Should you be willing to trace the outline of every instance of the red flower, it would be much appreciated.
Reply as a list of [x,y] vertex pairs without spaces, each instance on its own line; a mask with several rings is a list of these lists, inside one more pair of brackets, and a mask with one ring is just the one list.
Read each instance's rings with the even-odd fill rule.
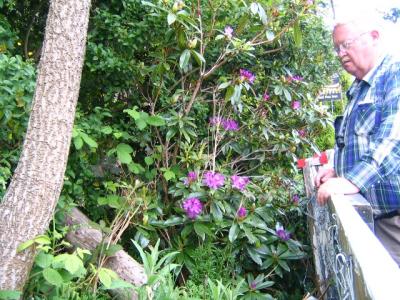
[[298,159],[297,162],[297,167],[301,169],[305,167],[306,165],[306,160],[304,159]]
[[326,153],[324,152],[323,151],[319,157],[319,161],[321,165],[322,164],[323,165],[328,163],[328,158]]

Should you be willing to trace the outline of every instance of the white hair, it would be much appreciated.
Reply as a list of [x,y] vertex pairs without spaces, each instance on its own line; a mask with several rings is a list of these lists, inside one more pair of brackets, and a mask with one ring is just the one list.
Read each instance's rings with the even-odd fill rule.
[[368,31],[377,30],[378,32],[382,32],[384,28],[384,23],[383,16],[375,10],[369,9],[361,9],[354,12],[349,12],[343,13],[337,17],[334,21],[332,30],[333,29],[338,26],[343,25],[350,25],[350,24],[360,31]]
[[384,20],[382,14],[373,9],[363,9],[361,8],[355,12],[349,12],[343,13],[336,18],[333,23],[332,31],[339,26],[349,25],[351,26],[361,33],[371,31],[378,31],[380,38],[380,43],[383,48],[387,41],[387,37],[390,30],[388,30],[388,22]]

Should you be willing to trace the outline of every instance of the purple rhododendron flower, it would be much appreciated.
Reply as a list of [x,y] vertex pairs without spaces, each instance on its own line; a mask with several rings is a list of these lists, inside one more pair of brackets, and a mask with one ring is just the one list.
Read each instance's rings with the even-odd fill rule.
[[233,35],[233,28],[230,26],[226,26],[224,30],[224,35],[229,39],[231,39]]
[[263,98],[265,101],[269,100],[270,96],[266,91],[263,96]]
[[221,174],[216,172],[210,171],[208,171],[204,173],[203,183],[206,185],[210,188],[213,189],[217,189],[223,186],[224,184],[225,179],[224,175]]
[[197,173],[193,171],[190,171],[187,176],[184,180],[184,184],[187,185],[188,185],[197,180]]
[[236,120],[231,119],[227,119],[222,121],[222,124],[225,130],[230,131],[238,131],[239,129],[239,125]]
[[296,194],[292,196],[292,201],[296,204],[298,204],[300,199],[299,195],[297,194]]
[[300,137],[304,138],[306,135],[306,130],[302,129],[298,130],[298,133]]
[[232,187],[233,187],[241,191],[243,191],[246,187],[250,180],[249,178],[245,176],[241,176],[233,175],[232,177],[231,175]]
[[303,81],[303,77],[299,76],[300,75],[296,75],[291,77],[293,81]]
[[279,238],[283,241],[286,241],[290,239],[290,233],[285,230],[282,225],[279,224],[281,223],[277,223],[276,226],[276,233]]
[[247,214],[247,211],[245,207],[241,206],[240,206],[237,212],[237,216],[240,218],[245,218]]
[[195,219],[201,213],[203,206],[199,199],[197,198],[187,198],[183,203],[183,209],[184,209],[187,216],[191,219]]
[[255,75],[248,70],[246,69],[240,69],[240,74],[241,80],[245,80],[249,82],[250,84],[254,84],[253,83],[255,79]]
[[295,110],[297,110],[301,108],[301,104],[300,101],[296,101],[298,100],[292,102],[292,108]]
[[222,117],[216,116],[214,116],[210,118],[210,125],[212,126],[216,126],[221,124],[224,120]]

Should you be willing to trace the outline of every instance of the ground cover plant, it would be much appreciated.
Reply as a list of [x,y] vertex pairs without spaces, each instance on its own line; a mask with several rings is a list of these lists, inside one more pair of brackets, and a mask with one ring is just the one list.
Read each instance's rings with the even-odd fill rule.
[[[70,155],[58,211],[48,235],[35,241],[40,251],[25,292],[27,296],[42,298],[100,299],[109,297],[106,290],[130,286],[118,280],[113,272],[101,266],[98,253],[79,249],[66,253],[70,245],[62,238],[68,230],[62,221],[63,212],[77,205],[106,233],[118,232],[119,244],[146,266],[150,282],[137,291],[142,299],[299,299],[312,288],[307,272],[310,268],[304,217],[301,174],[296,167],[296,159],[312,155],[319,147],[314,141],[329,124],[329,112],[315,100],[319,90],[336,70],[329,35],[316,11],[318,4],[311,1],[266,0],[262,1],[141,1],[137,0],[99,1],[92,4],[88,44]],[[17,159],[29,110],[29,100],[33,93],[35,60],[40,56],[40,34],[46,13],[46,4],[37,5],[30,1],[4,1],[1,22],[5,39],[0,56],[0,74],[11,74],[1,78],[4,87],[0,108],[1,133],[0,196],[4,193]],[[36,13],[30,23],[18,17],[34,5]],[[117,220],[128,215],[130,221],[116,229]],[[28,30],[33,32],[30,40],[22,40]],[[72,266],[66,263],[67,259],[75,262]],[[112,255],[118,247],[106,254]]]

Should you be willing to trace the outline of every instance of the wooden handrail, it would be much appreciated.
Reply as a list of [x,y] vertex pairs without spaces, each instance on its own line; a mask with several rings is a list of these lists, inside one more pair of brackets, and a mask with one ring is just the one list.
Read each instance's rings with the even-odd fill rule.
[[[383,300],[400,298],[400,270],[398,266],[373,233],[373,218],[372,209],[368,202],[360,194],[352,195],[334,194],[325,206],[320,206],[315,202],[316,191],[314,185],[314,179],[319,168],[315,163],[315,157],[306,160],[306,165],[303,170],[306,194],[310,200],[308,206],[308,221],[314,257],[316,279],[320,293],[324,299],[337,299],[341,300],[348,299],[366,299]],[[331,162],[333,158],[333,151],[327,151],[328,157]]]

